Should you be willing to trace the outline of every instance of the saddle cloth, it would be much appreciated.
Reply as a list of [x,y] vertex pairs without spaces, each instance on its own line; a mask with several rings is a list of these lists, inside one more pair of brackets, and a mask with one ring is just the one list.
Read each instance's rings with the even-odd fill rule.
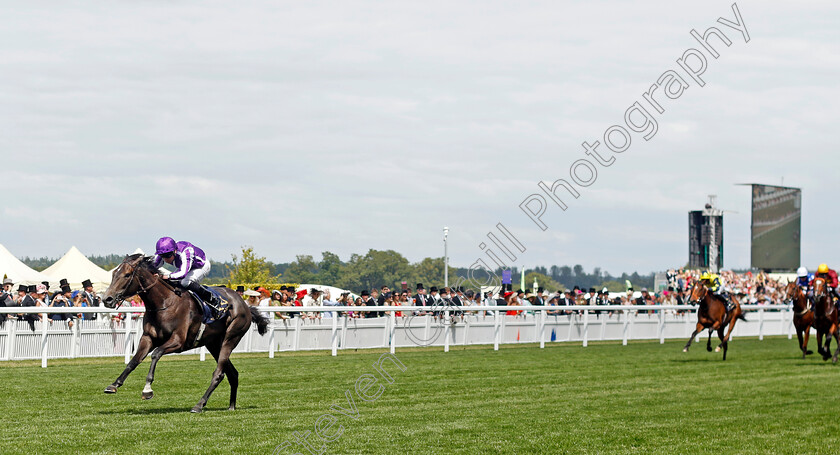
[[215,318],[213,309],[196,294],[190,290],[189,292],[196,300],[202,310],[202,323],[208,325],[225,319],[229,313],[230,303],[218,290],[212,287],[204,287],[208,290],[221,301],[221,310],[219,316]]

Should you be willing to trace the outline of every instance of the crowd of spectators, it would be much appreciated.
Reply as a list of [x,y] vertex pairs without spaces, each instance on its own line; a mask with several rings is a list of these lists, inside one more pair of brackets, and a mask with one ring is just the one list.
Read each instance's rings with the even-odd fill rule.
[[[61,279],[57,290],[51,292],[49,281],[34,285],[18,284],[16,288],[13,279],[6,278],[3,282],[3,288],[0,292],[0,306],[7,307],[51,307],[55,308],[68,307],[102,307],[100,298],[96,293],[90,280],[83,280],[81,289],[73,290],[66,279]],[[57,321],[66,321],[71,328],[74,320],[94,320],[105,316],[91,313],[51,313],[47,318],[50,323]],[[8,314],[0,313],[0,324],[10,319],[27,321],[34,331],[34,322],[43,319],[41,314],[14,313]],[[137,306],[143,306],[142,300],[136,295],[124,301],[124,305]],[[107,319],[119,320],[121,315],[109,315]],[[139,313],[133,315],[138,318]]]
[[[300,307],[300,311],[288,312],[263,312],[265,316],[285,320],[298,317],[309,320],[336,317],[336,312],[305,311],[308,306],[348,306],[352,307],[405,306],[430,307],[425,310],[397,311],[396,317],[431,314],[438,317],[446,307],[459,307],[451,312],[457,316],[477,311],[469,311],[468,307],[502,305],[512,307],[526,305],[568,306],[575,305],[687,305],[691,288],[700,280],[702,270],[672,269],[666,273],[667,285],[656,293],[643,288],[637,292],[628,281],[623,292],[610,292],[606,287],[599,290],[594,288],[582,289],[578,286],[568,289],[549,292],[542,288],[513,290],[510,284],[483,293],[461,287],[431,287],[427,290],[422,283],[418,283],[413,294],[406,289],[392,290],[387,286],[362,291],[358,296],[346,291],[336,296],[316,288],[308,289],[297,289],[285,286],[273,291],[260,287],[251,290],[237,289],[249,305],[262,307],[277,306]],[[782,303],[783,286],[762,272],[737,273],[723,270],[720,274],[723,290],[728,291],[745,304],[761,304]],[[373,318],[385,316],[385,311],[341,311],[351,318]],[[559,308],[546,311],[550,315],[562,315],[580,312]],[[526,312],[512,309],[506,311],[506,315],[521,316]],[[595,315],[609,312],[596,310]]]
[[[375,307],[380,306],[412,306],[429,307],[429,310],[397,311],[396,317],[431,314],[439,317],[445,307],[546,305],[558,307],[576,305],[687,305],[690,290],[700,279],[702,270],[672,269],[666,272],[667,286],[659,292],[650,292],[646,287],[637,292],[628,281],[624,292],[610,292],[606,287],[600,290],[575,288],[548,292],[542,288],[513,290],[510,284],[483,293],[461,287],[431,287],[427,290],[422,283],[418,283],[413,294],[407,289],[392,290],[387,286],[363,291],[358,295],[345,291],[338,295],[331,295],[331,291],[315,288],[301,290],[287,285],[271,291],[263,287],[246,290],[241,285],[235,290],[249,305],[263,308],[272,306],[299,307],[301,311],[281,312],[264,311],[263,315],[282,320],[297,318],[312,320],[334,318],[337,312],[306,311],[306,307],[321,306]],[[89,280],[85,280],[81,289],[73,290],[65,278],[60,281],[60,289],[50,293],[48,281],[35,285],[16,285],[11,279],[5,279],[0,294],[0,307],[101,307],[101,301]],[[781,303],[784,285],[762,273],[722,271],[720,275],[723,289],[735,295],[742,303],[757,304]],[[66,320],[71,327],[75,319],[91,320],[107,316],[88,313],[49,314],[49,322]],[[42,318],[40,314],[0,314],[0,323],[10,319],[26,320],[34,329],[34,322]],[[341,311],[351,318],[373,318],[385,316],[383,311]],[[125,299],[122,306],[143,307],[142,299],[136,295]],[[547,311],[549,315],[573,314],[573,311],[558,308]],[[108,320],[121,320],[122,314],[107,315]],[[508,310],[505,314],[518,316],[524,311]],[[458,316],[473,311],[452,311]],[[141,313],[131,313],[136,319]]]

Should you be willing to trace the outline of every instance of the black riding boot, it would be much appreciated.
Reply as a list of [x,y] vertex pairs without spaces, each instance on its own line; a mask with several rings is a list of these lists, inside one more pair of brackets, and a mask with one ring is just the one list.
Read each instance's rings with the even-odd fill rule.
[[193,292],[197,295],[213,309],[216,317],[220,315],[221,311],[221,302],[218,297],[217,297],[207,289],[198,283],[194,282],[190,282],[187,289]]

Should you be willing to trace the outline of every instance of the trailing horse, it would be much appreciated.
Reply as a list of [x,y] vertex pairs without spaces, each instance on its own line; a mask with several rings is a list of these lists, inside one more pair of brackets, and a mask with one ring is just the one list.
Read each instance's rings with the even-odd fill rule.
[[[814,326],[817,331],[817,337],[818,353],[822,354],[824,361],[832,358],[833,363],[838,362],[838,354],[840,354],[840,326],[838,323],[838,311],[828,290],[826,281],[822,278],[816,278],[813,283],[814,303]],[[837,349],[832,357],[830,349],[831,337],[832,335],[837,342]],[[825,344],[821,343],[825,335]]]
[[813,308],[809,300],[801,288],[796,282],[790,282],[786,285],[785,292],[784,302],[791,305],[794,313],[793,318],[793,323],[796,329],[799,345],[803,359],[808,355],[814,352],[807,349],[810,334],[810,330],[815,318]]
[[204,345],[217,361],[210,385],[191,412],[201,412],[213,391],[226,375],[230,384],[230,399],[229,410],[235,410],[238,382],[238,372],[230,361],[231,353],[253,322],[257,324],[259,333],[264,335],[269,321],[253,307],[249,307],[235,292],[226,288],[215,288],[222,298],[230,302],[229,313],[225,318],[207,325],[202,324],[203,312],[199,303],[185,290],[174,286],[162,278],[158,270],[154,268],[150,257],[134,254],[127,257],[112,273],[112,282],[103,295],[103,304],[109,308],[115,308],[128,296],[139,294],[145,304],[146,311],[143,320],[143,332],[135,354],[119,377],[105,389],[104,393],[116,393],[127,377],[151,351],[151,365],[142,394],[142,399],[151,399],[154,394],[151,387],[157,362],[165,354],[181,352]]
[[[739,302],[735,301],[733,310],[727,312],[726,305],[722,298],[715,296],[701,283],[697,283],[693,288],[689,298],[689,304],[699,305],[697,312],[698,322],[694,331],[685,346],[683,352],[688,352],[690,346],[696,335],[705,329],[709,329],[709,338],[707,342],[707,351],[711,352],[711,336],[713,331],[717,331],[721,342],[719,348],[723,348],[723,360],[726,360],[729,339],[735,325],[736,319],[747,320],[743,315]],[[724,337],[724,330],[728,324],[730,328]]]

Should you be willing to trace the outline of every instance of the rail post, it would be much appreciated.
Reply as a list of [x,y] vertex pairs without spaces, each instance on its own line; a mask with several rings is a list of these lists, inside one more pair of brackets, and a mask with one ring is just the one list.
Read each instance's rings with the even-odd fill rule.
[[124,359],[124,363],[127,364],[129,363],[131,356],[131,345],[132,337],[131,339],[132,323],[132,317],[131,313],[124,313],[125,329]]
[[547,314],[546,316],[547,309],[543,309],[539,312],[540,316],[540,328],[539,332],[540,342],[540,347],[542,350],[545,346],[545,329]]
[[629,314],[627,310],[621,310],[624,318],[623,329],[623,334],[622,345],[627,345],[628,343],[629,319]]
[[499,350],[500,326],[500,321],[499,312],[497,308],[494,312],[494,352]]
[[47,313],[42,313],[41,316],[41,367],[46,369],[47,365],[47,337],[48,323],[49,319]]
[[659,332],[660,344],[664,344],[665,340],[664,331],[664,309],[660,307],[658,312],[659,314]]
[[275,312],[269,313],[270,321],[268,329],[269,331],[269,358],[275,358],[275,348],[276,350],[275,341],[275,328],[277,317],[276,319],[277,313]]
[[331,354],[333,357],[337,356],[338,340],[337,335],[338,337],[337,324],[338,317],[338,312],[335,312],[334,316],[331,322]]
[[444,322],[443,320],[444,328],[444,352],[449,352],[449,337],[451,324],[449,322],[450,312],[447,308],[444,312]]
[[589,316],[589,309],[587,308],[585,309],[584,309],[583,332],[583,339],[582,344],[583,348],[588,346],[588,338]]
[[389,315],[390,321],[390,335],[389,339],[390,351],[391,354],[395,354],[395,332],[396,320],[395,311],[391,311]]
[[764,309],[760,307],[758,311],[759,315],[759,341],[763,341],[764,336],[763,332],[764,324]]
[[14,355],[14,351],[13,347],[15,335],[16,330],[17,320],[13,319],[7,319],[6,325],[7,327],[7,336],[5,348],[5,353],[4,358],[7,360],[12,360]]

